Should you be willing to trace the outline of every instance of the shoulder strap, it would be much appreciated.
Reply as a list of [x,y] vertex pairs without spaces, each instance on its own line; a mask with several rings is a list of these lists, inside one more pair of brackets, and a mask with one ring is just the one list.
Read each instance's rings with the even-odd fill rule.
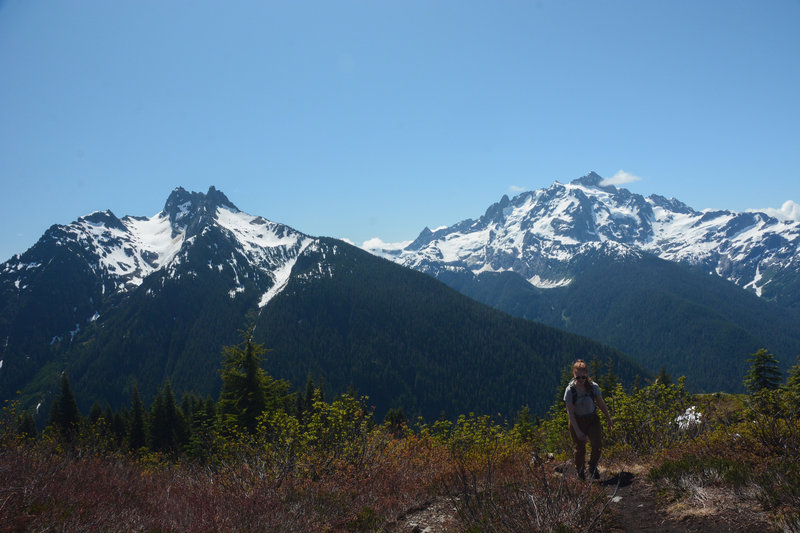
[[[572,395],[572,403],[574,403],[577,398],[577,389],[575,384],[571,384],[569,388]],[[589,396],[594,402],[595,394],[595,383],[592,381],[592,385],[589,389]]]

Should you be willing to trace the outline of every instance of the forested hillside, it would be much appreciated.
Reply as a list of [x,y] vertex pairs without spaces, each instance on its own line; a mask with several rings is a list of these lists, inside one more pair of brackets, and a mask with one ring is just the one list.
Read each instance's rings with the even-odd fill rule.
[[260,293],[246,288],[233,299],[223,270],[198,266],[207,264],[219,249],[213,232],[196,237],[184,260],[171,272],[156,272],[145,279],[141,285],[72,337],[47,345],[49,360],[22,389],[26,405],[48,404],[58,388],[60,373],[68,372],[85,410],[95,401],[117,408],[127,402],[135,383],[144,401],[150,401],[167,378],[178,396],[186,391],[215,396],[220,392],[219,367],[222,346],[236,341],[240,331],[255,325],[255,338],[270,349],[263,366],[271,374],[301,388],[309,375],[335,395],[351,388],[369,397],[379,416],[393,408],[404,408],[409,415],[423,415],[428,420],[463,412],[499,413],[510,417],[525,404],[540,415],[547,409],[563,365],[579,357],[611,365],[624,383],[650,374],[617,351],[589,339],[507,315],[468,298],[425,275],[383,260],[336,239],[320,239],[298,257],[286,287],[263,308],[258,306]]
[[800,317],[797,313],[743,291],[724,279],[704,273],[697,268],[665,261],[646,254],[625,259],[597,254],[583,259],[583,264],[574,266],[583,273],[565,287],[538,290],[514,272],[480,274],[456,273],[439,275],[440,279],[467,295],[509,313],[587,336],[621,350],[652,371],[662,368],[675,375],[685,375],[690,390],[743,392],[739,377],[747,367],[747,355],[766,345],[782,360],[781,369],[786,370],[800,350]]

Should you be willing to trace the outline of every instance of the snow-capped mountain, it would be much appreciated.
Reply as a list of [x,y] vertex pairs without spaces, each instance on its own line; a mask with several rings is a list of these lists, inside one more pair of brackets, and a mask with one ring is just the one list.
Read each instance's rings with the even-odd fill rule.
[[719,391],[720,368],[725,368],[727,386],[740,388],[749,355],[761,348],[771,349],[785,369],[795,362],[800,344],[800,222],[778,220],[761,212],[697,211],[679,201],[654,195],[646,198],[622,188],[606,185],[599,175],[592,173],[565,185],[557,182],[548,188],[524,193],[492,205],[482,217],[432,231],[426,227],[412,243],[374,247],[370,251],[435,277],[464,294],[505,312],[593,338],[621,350],[654,372],[663,367],[675,376],[687,376],[687,385],[696,390]]
[[117,217],[110,211],[96,212],[69,224],[52,226],[34,247],[24,254],[15,256],[3,265],[1,281],[21,291],[48,266],[56,249],[69,250],[81,258],[86,268],[93,273],[100,284],[102,294],[124,294],[141,285],[148,276],[160,271],[168,277],[181,276],[180,265],[185,264],[192,248],[199,239],[215,232],[219,238],[213,244],[215,253],[208,256],[205,267],[228,273],[230,280],[229,294],[232,299],[244,291],[246,282],[255,284],[262,292],[260,306],[264,305],[284,287],[296,258],[315,240],[284,225],[244,213],[212,186],[206,195],[177,188],[171,193],[162,211],[151,217]]
[[[20,387],[72,345],[87,330],[107,327],[106,318],[119,315],[121,309],[149,309],[136,315],[163,315],[160,320],[175,320],[188,311],[186,328],[190,328],[198,312],[219,315],[211,327],[235,333],[245,313],[257,313],[285,288],[295,263],[305,253],[319,253],[319,241],[284,225],[242,212],[212,185],[207,194],[175,189],[169,196],[162,211],[151,217],[118,217],[110,211],[96,212],[65,225],[52,225],[32,248],[0,265],[0,360],[5,361],[0,376],[0,387]],[[164,347],[171,351],[179,350],[174,339]],[[210,349],[210,358],[219,353],[218,347]],[[146,329],[155,330],[160,325],[151,323]],[[151,335],[150,331],[141,331],[139,335]],[[174,335],[166,331],[164,339]],[[317,275],[332,275],[326,271]]]
[[374,248],[370,251],[435,276],[444,271],[467,271],[477,275],[484,272],[516,272],[536,288],[566,287],[578,273],[574,266],[580,256],[600,252],[612,255],[651,254],[666,260],[699,266],[761,296],[794,304],[797,300],[781,293],[787,273],[795,277],[800,273],[800,222],[779,220],[759,212],[696,211],[678,200],[653,195],[646,198],[622,188],[603,184],[604,179],[594,172],[567,184],[554,183],[551,187],[521,194],[510,200],[506,195],[477,220],[468,220],[434,231],[425,228],[415,241],[401,247]]
[[[590,350],[615,363],[621,377],[647,373],[615,349],[546,326],[513,318],[459,294],[427,276],[379,258],[340,240],[310,237],[285,226],[242,212],[213,187],[205,194],[174,189],[161,212],[152,217],[117,217],[109,211],[93,213],[70,224],[52,226],[32,248],[0,266],[0,401],[8,400],[21,390],[21,400],[27,407],[48,406],[65,371],[85,410],[94,400],[117,407],[129,402],[133,383],[146,400],[168,379],[176,392],[191,391],[201,395],[218,395],[221,382],[219,372],[223,347],[240,342],[242,329],[252,328],[254,337],[272,350],[264,364],[273,377],[287,379],[299,387],[310,374],[334,394],[352,385],[371,398],[380,413],[400,404],[409,412],[435,417],[445,408],[448,412],[514,412],[525,403],[543,412],[550,403],[550,385],[558,382],[560,369],[579,352]],[[533,380],[515,368],[541,368]],[[38,412],[40,422],[46,419],[46,412]]]

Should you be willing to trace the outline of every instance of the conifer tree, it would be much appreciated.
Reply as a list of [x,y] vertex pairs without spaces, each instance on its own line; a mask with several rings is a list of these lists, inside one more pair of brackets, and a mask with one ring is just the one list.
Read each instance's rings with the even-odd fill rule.
[[672,383],[672,376],[666,372],[664,365],[660,369],[658,374],[655,380],[665,386],[670,386]]
[[770,390],[776,389],[780,386],[781,376],[778,366],[778,362],[773,355],[765,349],[761,347],[748,361],[752,364],[744,380],[744,384],[750,393],[753,394],[765,389]]
[[288,383],[274,380],[260,367],[261,357],[266,351],[263,345],[253,342],[252,328],[243,334],[244,340],[241,345],[223,347],[224,358],[221,372],[223,383],[218,407],[224,423],[228,426],[255,434],[258,417],[267,410],[285,409],[288,398]]
[[786,385],[786,390],[787,388],[790,403],[795,410],[800,410],[800,356],[798,356],[798,362],[790,370]]
[[33,416],[30,411],[26,411],[19,415],[17,430],[19,435],[25,436],[31,438],[36,438],[38,435],[38,431]]
[[597,376],[597,382],[601,389],[603,396],[608,397],[612,396],[619,381],[618,377],[614,374],[614,366],[613,359],[609,358],[606,366],[607,372],[602,376]]
[[146,413],[138,391],[138,388],[134,383],[132,391],[132,406],[130,428],[128,435],[128,447],[132,450],[137,450],[147,445],[146,426]]
[[184,439],[184,423],[182,415],[176,405],[174,395],[168,379],[152,403],[150,414],[150,446],[153,451],[175,452],[179,451]]
[[563,368],[561,373],[560,384],[555,393],[555,405],[559,406],[563,405],[563,400],[565,392],[566,387],[571,381],[573,377],[572,366],[572,362]]
[[215,401],[210,397],[208,397],[205,402],[205,413],[209,420],[216,418],[217,412],[217,406]]
[[61,378],[61,388],[60,395],[54,399],[51,409],[49,424],[55,428],[66,442],[71,442],[77,434],[81,419],[81,415],[75,398],[72,392],[66,373],[62,373]]
[[103,410],[99,403],[96,400],[92,405],[89,412],[88,416],[88,420],[91,424],[95,424],[100,418],[103,418]]

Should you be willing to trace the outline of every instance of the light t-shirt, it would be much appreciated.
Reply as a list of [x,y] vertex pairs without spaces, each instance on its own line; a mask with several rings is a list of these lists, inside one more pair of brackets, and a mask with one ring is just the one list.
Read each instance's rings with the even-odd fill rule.
[[[564,401],[573,403],[574,407],[574,412],[576,416],[585,416],[593,413],[597,409],[591,395],[581,387],[577,385],[573,378],[566,388],[564,396]],[[593,382],[592,385],[594,392],[594,397],[601,398],[601,391],[599,386]],[[575,398],[573,398],[573,387],[574,385]]]

